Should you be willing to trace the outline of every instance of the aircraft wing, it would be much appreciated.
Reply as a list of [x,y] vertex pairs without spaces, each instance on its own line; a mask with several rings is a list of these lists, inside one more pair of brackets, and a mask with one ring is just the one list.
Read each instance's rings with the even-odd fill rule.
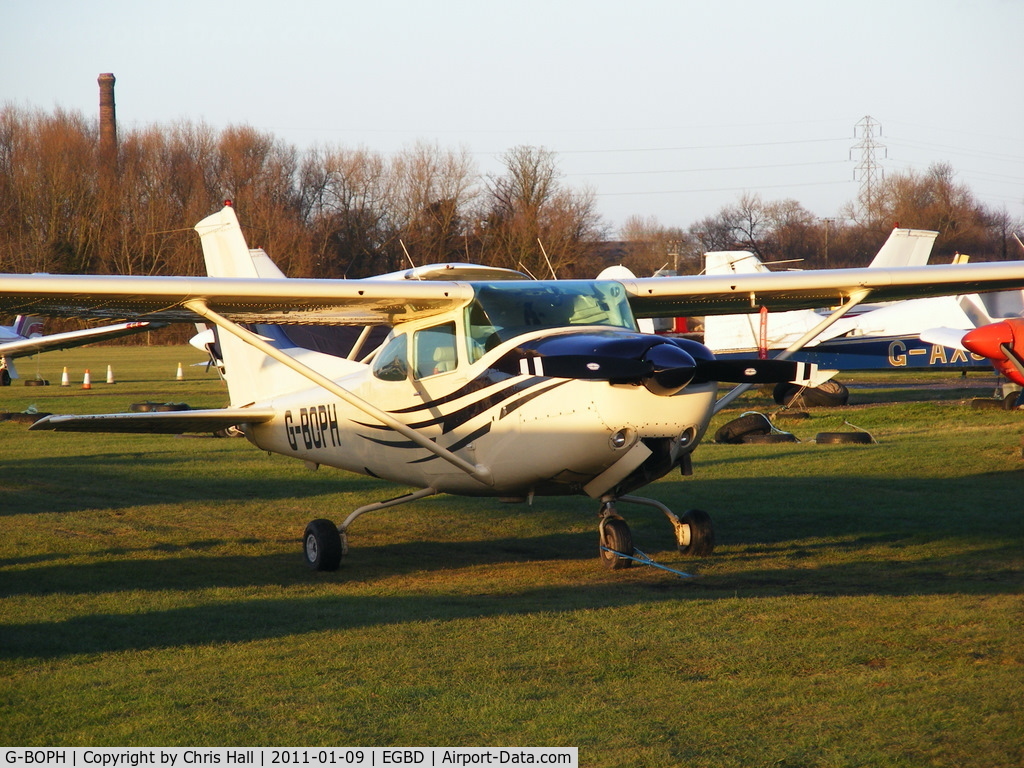
[[134,433],[155,434],[209,433],[248,423],[263,423],[273,418],[275,412],[270,409],[227,408],[203,410],[85,415],[52,415],[39,420],[31,426],[30,430],[45,430],[79,432]]
[[773,311],[837,306],[858,295],[874,303],[943,295],[990,292],[1024,287],[1024,261],[1004,262],[938,265],[884,269],[872,268],[763,273],[640,278],[621,281],[626,288],[633,311],[639,317],[665,317],[753,312],[764,306]]
[[132,322],[114,325],[46,335],[0,343],[0,355],[10,358],[28,356],[43,351],[64,349],[93,343],[149,330],[155,330],[166,326],[162,323]]
[[[395,324],[414,317],[428,316],[467,304],[474,294],[469,282],[428,280],[342,280],[205,277],[80,276],[60,275],[0,275],[0,311],[39,315],[200,322],[204,319],[184,305],[191,300],[202,300],[212,310],[236,322],[283,324]],[[664,317],[751,312],[765,306],[772,311],[839,305],[857,294],[874,302],[1024,288],[1024,262],[991,262],[884,269],[878,268],[622,279],[634,312],[639,317]]]
[[474,293],[467,283],[431,281],[390,281],[185,277],[65,275],[0,275],[0,312],[53,316],[138,319],[180,322],[200,322],[204,319],[184,306],[189,300],[203,300],[211,309],[237,322],[284,324],[393,324],[409,318],[436,314],[469,302]]

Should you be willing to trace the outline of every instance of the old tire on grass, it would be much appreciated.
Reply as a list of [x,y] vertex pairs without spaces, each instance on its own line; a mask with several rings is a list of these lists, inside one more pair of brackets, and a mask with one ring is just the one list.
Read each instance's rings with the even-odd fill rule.
[[752,434],[744,435],[742,439],[742,443],[747,444],[763,444],[794,443],[799,441],[792,433],[784,432],[775,432],[768,434]]
[[870,434],[863,432],[823,432],[816,435],[815,442],[818,444],[870,444],[874,442]]
[[778,404],[796,407],[834,407],[847,405],[849,398],[849,389],[838,381],[829,380],[817,387],[802,388],[787,382],[778,384],[774,389],[773,398]]
[[714,441],[718,443],[737,444],[743,442],[744,436],[754,434],[769,434],[772,430],[772,426],[768,418],[759,413],[748,413],[725,424],[716,431]]
[[715,545],[715,537],[711,518],[705,511],[698,509],[688,510],[680,519],[680,523],[688,527],[689,536],[687,542],[678,544],[678,551],[683,555],[695,557],[709,556],[713,552]]
[[616,553],[632,556],[634,551],[630,529],[623,519],[616,517],[608,517],[602,521],[600,528],[600,546],[599,553],[602,565],[611,570],[616,570],[631,567],[634,561],[628,557],[623,557]]
[[318,519],[310,522],[306,527],[303,538],[303,550],[307,564],[311,569],[319,571],[336,571],[340,565],[342,553],[341,538],[337,528],[330,520]]

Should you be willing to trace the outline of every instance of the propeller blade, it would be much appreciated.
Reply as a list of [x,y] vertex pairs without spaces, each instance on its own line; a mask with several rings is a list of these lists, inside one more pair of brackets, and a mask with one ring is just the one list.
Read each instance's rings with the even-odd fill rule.
[[561,354],[544,356],[538,355],[519,358],[519,370],[514,372],[524,374],[599,381],[603,380],[617,383],[636,382],[651,374],[651,365],[645,361],[604,355],[583,354],[579,355]]
[[666,396],[674,395],[692,382],[773,383],[787,381],[806,382],[816,369],[814,365],[790,361],[750,359],[740,360],[716,360],[710,350],[697,342],[639,334],[585,332],[576,334],[562,334],[530,340],[519,345],[493,364],[497,370],[512,374],[637,384],[642,384],[653,393]]
[[698,366],[695,381],[717,381],[733,383],[775,383],[792,381],[799,382],[809,380],[817,366],[813,364],[785,360],[765,359],[744,359],[739,360],[721,360],[701,361]]

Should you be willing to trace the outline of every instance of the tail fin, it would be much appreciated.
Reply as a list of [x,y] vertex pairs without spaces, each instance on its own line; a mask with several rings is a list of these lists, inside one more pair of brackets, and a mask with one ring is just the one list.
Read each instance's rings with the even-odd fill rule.
[[[228,388],[231,406],[236,407],[265,401],[288,392],[311,387],[310,380],[254,348],[231,333],[217,329],[218,350]],[[222,210],[199,222],[195,228],[201,239],[208,275],[214,277],[254,278],[270,280],[287,280],[285,276],[262,249],[249,249],[233,209],[226,205]],[[365,366],[339,357],[298,347],[285,333],[281,326],[258,325],[250,329],[286,353],[330,378],[337,378]]]
[[931,251],[938,232],[932,231],[896,228],[891,233],[870,264],[870,268],[884,268],[922,266],[928,263]]
[[40,317],[20,315],[16,317],[13,329],[13,331],[24,338],[31,338],[43,335],[44,318]]
[[[248,247],[233,208],[226,206],[218,212],[200,221],[194,228],[200,235],[208,277],[256,278],[276,275],[261,275],[261,270]],[[265,400],[274,393],[271,378],[264,374],[281,366],[232,334],[218,330],[219,349],[232,406],[241,406]],[[277,268],[272,267],[279,277],[284,277]],[[270,263],[264,254],[265,263]]]
[[222,210],[200,221],[195,227],[201,238],[208,277],[220,277],[256,278],[260,276],[255,263],[250,253],[233,208],[227,205]]

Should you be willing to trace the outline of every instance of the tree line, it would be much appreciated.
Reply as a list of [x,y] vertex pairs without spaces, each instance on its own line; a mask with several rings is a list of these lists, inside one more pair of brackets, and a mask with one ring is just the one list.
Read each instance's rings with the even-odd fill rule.
[[28,272],[163,275],[204,274],[201,252],[192,225],[232,199],[251,247],[263,247],[287,275],[294,277],[356,278],[433,262],[466,261],[519,269],[538,277],[591,277],[610,263],[624,263],[640,275],[665,267],[684,273],[700,272],[703,251],[749,249],[766,261],[802,260],[801,268],[865,266],[894,225],[939,231],[934,261],[962,252],[977,260],[1022,258],[1011,235],[1022,223],[978,203],[948,165],[890,176],[874,191],[870,206],[854,200],[832,219],[820,219],[794,200],[766,201],[752,193],[683,229],[637,215],[628,219],[616,239],[597,211],[594,190],[565,186],[555,153],[542,148],[517,145],[501,156],[502,173],[481,174],[468,151],[422,142],[390,156],[365,149],[324,146],[301,151],[268,133],[243,125],[218,130],[191,121],[121,131],[115,158],[100,152],[98,123],[76,112],[57,109],[50,112],[7,105],[0,108],[0,272]]
[[480,175],[468,151],[421,143],[389,157],[366,149],[319,147],[302,153],[269,133],[241,125],[219,130],[183,120],[168,127],[147,127],[121,133],[114,162],[103,163],[97,124],[73,112],[28,110],[7,106],[0,110],[0,271],[140,275],[203,274],[200,249],[192,225],[232,199],[251,246],[265,248],[286,274],[293,277],[357,278],[432,262],[472,261],[519,269],[541,276],[571,273],[606,236],[591,190],[571,190],[562,183],[554,154],[539,147],[514,147],[503,155],[504,174]]

